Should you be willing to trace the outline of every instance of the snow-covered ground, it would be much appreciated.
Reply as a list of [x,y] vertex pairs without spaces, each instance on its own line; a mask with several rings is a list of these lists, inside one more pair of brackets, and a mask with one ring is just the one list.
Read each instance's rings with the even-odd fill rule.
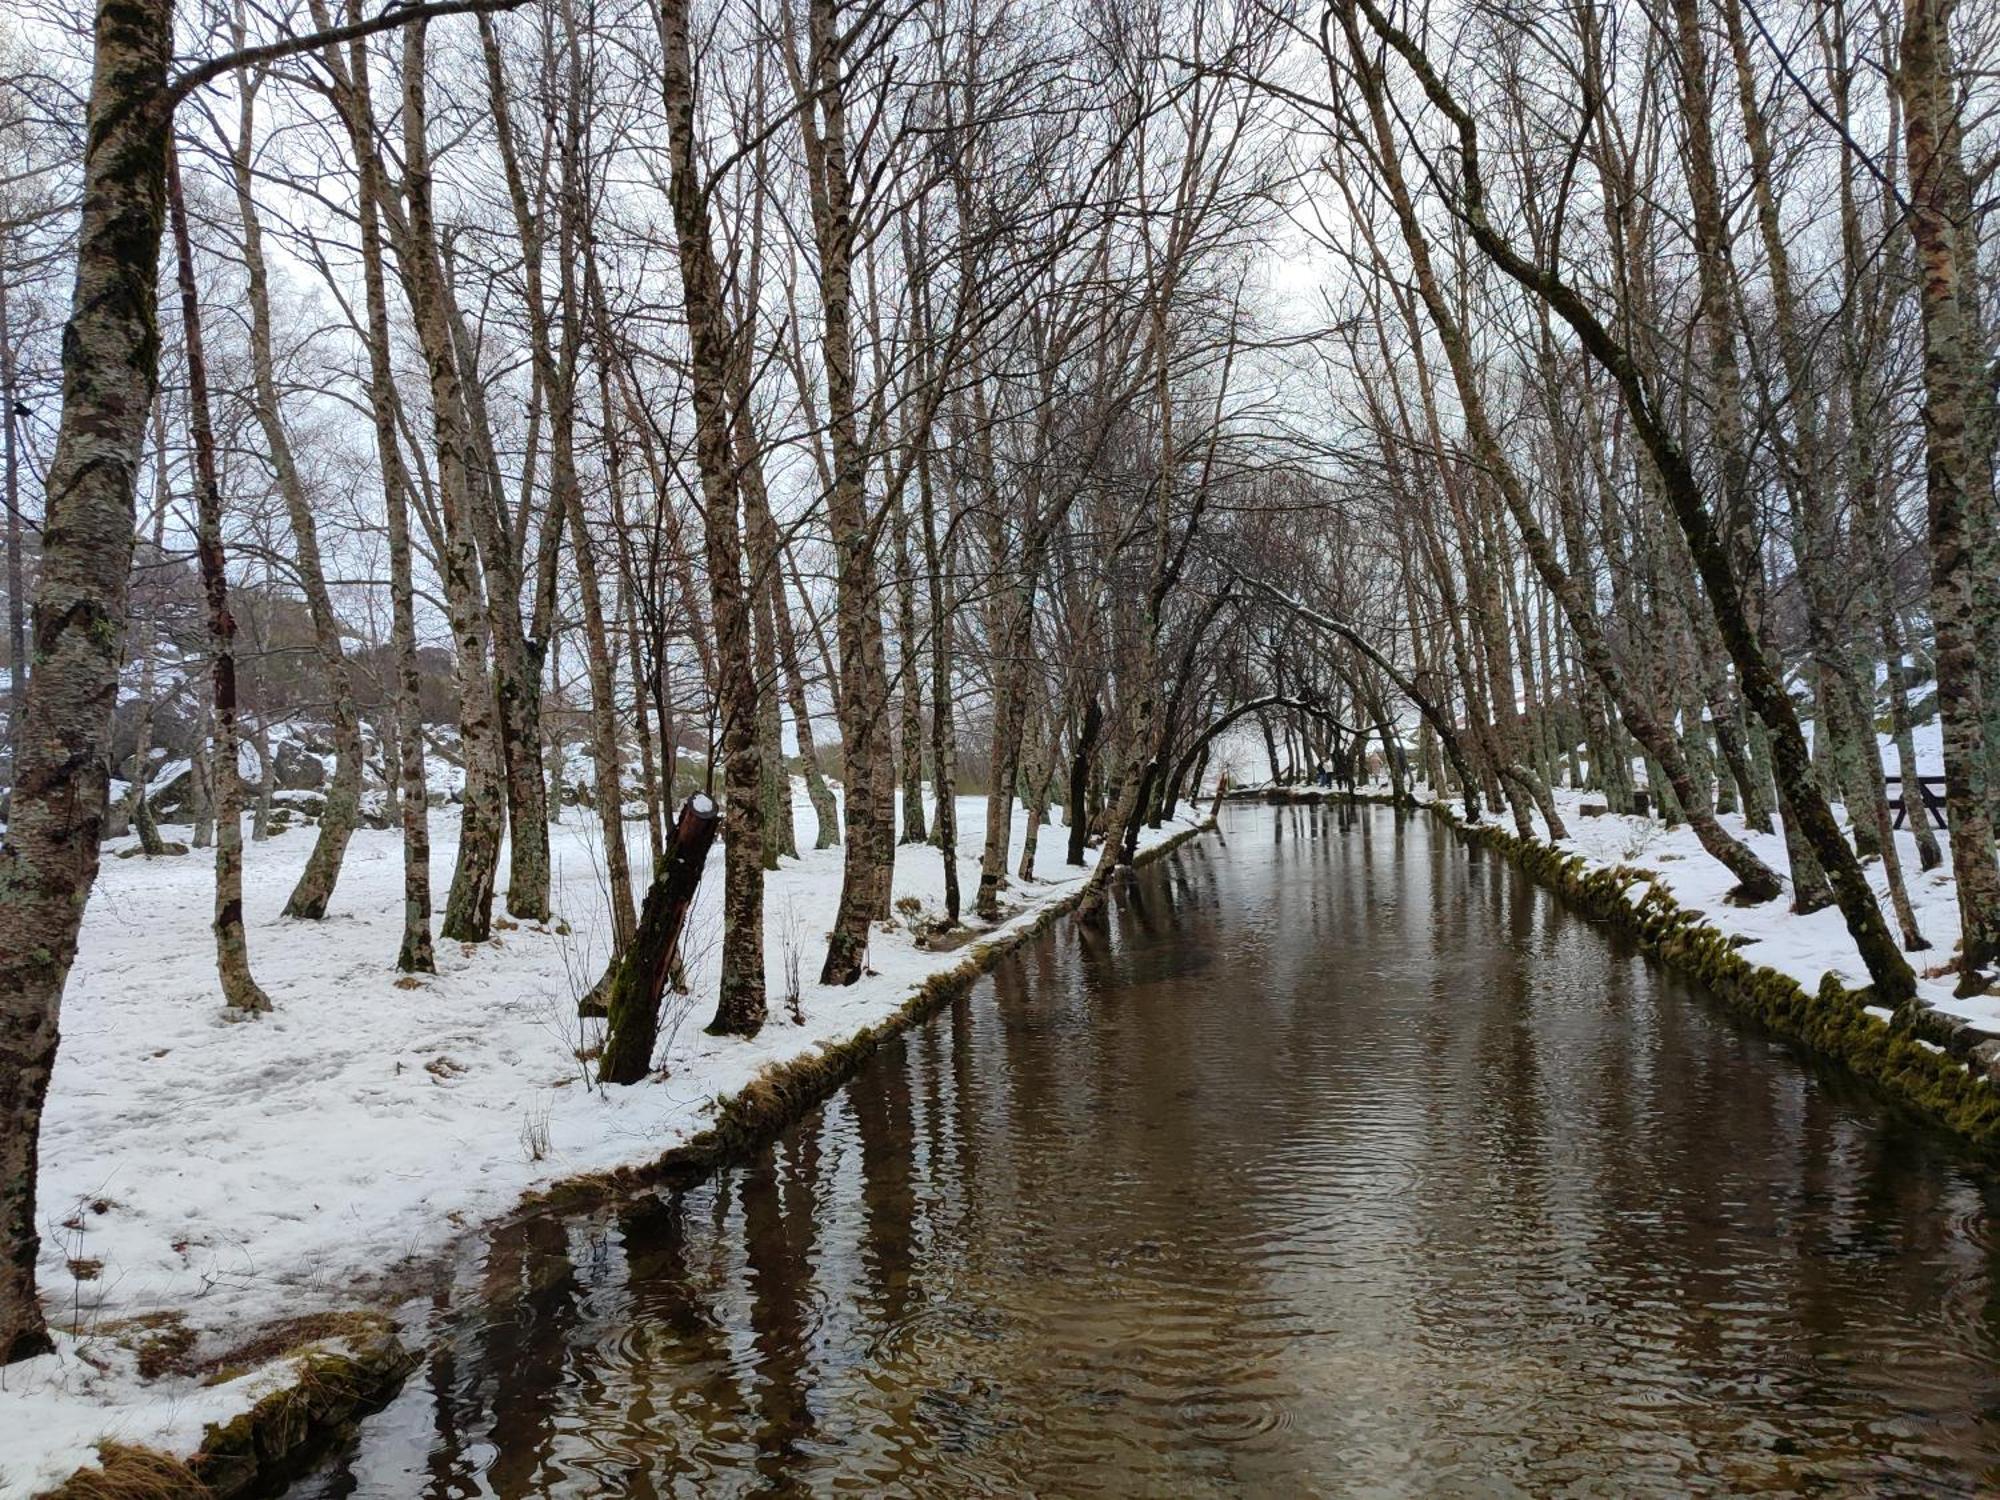
[[[499,924],[489,944],[439,943],[437,975],[405,980],[392,967],[400,935],[403,866],[396,832],[357,832],[327,919],[300,923],[278,915],[315,836],[304,827],[247,846],[246,907],[252,964],[276,1011],[256,1021],[225,1020],[214,971],[210,853],[155,860],[107,857],[87,914],[62,1013],[62,1042],[41,1138],[42,1287],[55,1320],[71,1329],[57,1354],[0,1371],[0,1497],[30,1494],[90,1460],[98,1439],[191,1453],[205,1424],[248,1406],[261,1377],[210,1388],[179,1376],[139,1382],[129,1349],[135,1319],[179,1312],[214,1354],[277,1319],[355,1305],[359,1293],[517,1204],[524,1192],[572,1175],[652,1160],[707,1124],[713,1103],[768,1067],[844,1038],[892,1013],[926,977],[966,957],[918,949],[908,927],[873,938],[870,977],[845,990],[814,984],[838,897],[842,850],[808,853],[767,878],[765,904],[771,1019],[754,1041],[711,1039],[722,859],[713,854],[684,946],[693,995],[664,1018],[660,1073],[636,1086],[598,1091],[577,1054],[586,1041],[575,1003],[604,968],[609,918],[596,814],[571,807],[552,831],[556,924]],[[1033,886],[1016,883],[1007,898],[1024,922],[1083,878],[1063,863],[1065,829],[1043,828]],[[942,910],[942,859],[933,847],[899,847],[894,894]],[[969,907],[984,830],[984,799],[959,798],[960,880]],[[456,851],[456,812],[433,812],[433,882],[440,909]],[[788,952],[798,953],[804,1025],[786,1017]],[[650,868],[643,824],[629,825],[635,879]],[[802,846],[811,845],[815,817],[801,794],[794,808]],[[1184,822],[1147,835],[1152,845],[1189,826]],[[1012,846],[1017,860],[1026,820],[1017,812]]]

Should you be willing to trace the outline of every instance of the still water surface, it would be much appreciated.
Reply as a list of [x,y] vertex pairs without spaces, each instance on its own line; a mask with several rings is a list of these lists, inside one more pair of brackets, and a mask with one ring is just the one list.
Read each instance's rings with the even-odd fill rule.
[[1997,1183],[1954,1147],[1726,1018],[1710,1001],[1439,827],[1385,811],[1248,807],[1135,882],[1102,925],[1066,923],[1004,963],[965,1000],[883,1050],[849,1085],[750,1163],[695,1187],[504,1230],[464,1267],[426,1366],[299,1495],[1404,1495],[1961,1494],[2000,1488],[2000,1281],[1991,1232]]

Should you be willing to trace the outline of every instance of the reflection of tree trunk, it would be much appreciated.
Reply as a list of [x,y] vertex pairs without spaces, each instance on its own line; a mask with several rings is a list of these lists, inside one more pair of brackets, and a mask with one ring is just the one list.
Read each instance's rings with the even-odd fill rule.
[[811,1348],[810,1317],[817,1184],[817,1142],[808,1128],[793,1130],[784,1144],[767,1147],[737,1178],[749,1288],[749,1322],[756,1363],[757,1470],[766,1483],[781,1491],[797,1481],[801,1445],[816,1429],[807,1376]]
[[543,1212],[499,1230],[488,1253],[481,1299],[493,1312],[483,1322],[478,1368],[490,1383],[490,1424],[484,1436],[491,1455],[482,1477],[496,1495],[542,1494],[556,1474],[553,1459],[562,1430],[557,1420],[578,1329],[588,1304],[569,1247],[567,1221]]
[[212,658],[214,736],[212,758],[217,820],[214,923],[220,979],[225,1003],[232,1010],[251,1014],[271,1010],[271,1003],[250,972],[242,910],[242,829],[243,789],[240,771],[234,639],[236,626],[229,604],[222,534],[222,506],[191,245],[177,159],[171,141],[167,148],[167,173],[188,386],[188,419],[194,454],[197,509],[197,555],[207,606]]
[[913,1240],[917,1210],[913,1179],[912,1124],[907,1043],[900,1038],[887,1045],[870,1066],[858,1073],[847,1089],[860,1148],[862,1230],[860,1248],[862,1274],[880,1326],[893,1329],[903,1321],[918,1293],[912,1284]]
[[[700,1433],[740,1424],[746,1397],[737,1382],[740,1355],[736,1335],[714,1303],[720,1294],[707,1253],[713,1246],[711,1223],[723,1206],[711,1184],[691,1193],[680,1189],[635,1197],[618,1212],[617,1220],[624,1261],[623,1283],[643,1311],[647,1326],[660,1330],[669,1340],[682,1370],[701,1373],[676,1392],[674,1426]],[[661,1427],[657,1391],[642,1380],[636,1383],[628,1419],[630,1431]]]

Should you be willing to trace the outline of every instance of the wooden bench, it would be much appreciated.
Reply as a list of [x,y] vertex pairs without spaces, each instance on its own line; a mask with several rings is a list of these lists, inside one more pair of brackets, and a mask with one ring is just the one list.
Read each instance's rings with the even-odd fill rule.
[[[1947,825],[1942,795],[1946,780],[1942,775],[1920,776],[1914,777],[1921,802],[1937,828],[1944,829]],[[1904,826],[1908,810],[1907,799],[1899,790],[1902,779],[1896,775],[1885,775],[1885,790],[1889,792],[1889,806],[1896,814],[1892,827],[1899,828]]]

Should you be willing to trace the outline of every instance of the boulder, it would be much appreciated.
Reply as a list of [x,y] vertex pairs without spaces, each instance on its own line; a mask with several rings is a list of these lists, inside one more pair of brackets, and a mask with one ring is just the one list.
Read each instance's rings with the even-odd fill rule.
[[291,741],[284,741],[277,746],[273,755],[277,789],[286,791],[317,790],[324,786],[327,780],[327,771],[323,761]]
[[274,817],[281,808],[304,819],[317,819],[323,815],[326,797],[316,792],[304,790],[287,790],[276,793],[272,799]]
[[197,792],[196,778],[191,765],[186,760],[157,768],[147,787],[147,800],[156,820],[166,822],[186,821],[191,815]]

